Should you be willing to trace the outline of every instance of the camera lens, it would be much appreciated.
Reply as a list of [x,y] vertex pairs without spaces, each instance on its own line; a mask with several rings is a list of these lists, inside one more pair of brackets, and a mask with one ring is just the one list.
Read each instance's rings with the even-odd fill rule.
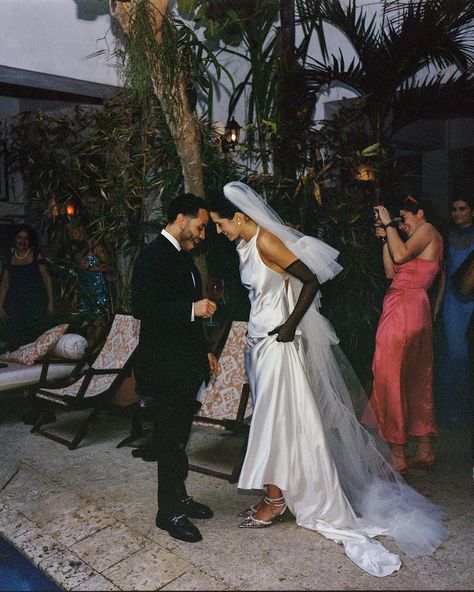
[[379,219],[379,215],[378,211],[374,210],[373,209],[372,214],[373,220],[376,221]]

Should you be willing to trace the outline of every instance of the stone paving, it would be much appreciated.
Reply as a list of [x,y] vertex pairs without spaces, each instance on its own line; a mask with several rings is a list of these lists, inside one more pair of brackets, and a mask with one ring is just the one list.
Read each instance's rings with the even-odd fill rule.
[[[208,504],[215,510],[215,518],[198,523],[205,540],[196,544],[187,544],[173,539],[154,525],[156,509],[156,465],[132,458],[130,448],[116,449],[116,444],[128,434],[129,422],[123,417],[100,416],[80,447],[74,451],[30,432],[30,427],[22,423],[23,395],[18,393],[2,393],[0,435],[2,458],[0,468],[0,532],[65,590],[429,590],[474,590],[474,515],[472,469],[469,451],[469,433],[461,431],[442,432],[436,442],[438,461],[433,472],[413,471],[408,477],[409,483],[445,508],[451,536],[432,556],[411,560],[401,553],[402,565],[400,571],[386,578],[375,578],[360,570],[344,555],[342,547],[313,532],[297,527],[292,516],[287,514],[282,522],[269,529],[248,531],[237,529],[239,511],[258,497],[222,480],[192,472],[188,479],[188,490],[198,500]],[[189,451],[192,462],[222,468],[240,448],[239,436],[197,426],[193,430]],[[64,431],[77,421],[78,412],[61,414],[60,418]],[[393,542],[383,539],[387,547],[396,552]]]

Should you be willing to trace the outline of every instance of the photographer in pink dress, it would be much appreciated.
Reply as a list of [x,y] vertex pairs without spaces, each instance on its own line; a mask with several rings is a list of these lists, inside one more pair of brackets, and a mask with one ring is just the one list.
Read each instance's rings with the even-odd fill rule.
[[[370,402],[376,417],[380,435],[386,440],[390,447],[393,466],[402,474],[406,474],[410,466],[431,469],[436,459],[432,449],[432,436],[437,434],[434,416],[432,382],[433,350],[432,318],[427,290],[431,287],[440,270],[443,250],[442,236],[431,223],[427,221],[424,204],[409,195],[400,205],[400,220],[392,221],[389,211],[383,206],[374,207],[379,216],[375,224],[375,233],[383,242],[383,260],[386,277],[393,280],[384,298],[383,309],[376,335],[376,347],[373,362],[373,387]],[[416,436],[418,440],[416,452],[412,458],[407,459],[406,448],[409,436]],[[397,227],[408,237],[406,241],[402,240]],[[366,423],[370,424],[367,412]]]

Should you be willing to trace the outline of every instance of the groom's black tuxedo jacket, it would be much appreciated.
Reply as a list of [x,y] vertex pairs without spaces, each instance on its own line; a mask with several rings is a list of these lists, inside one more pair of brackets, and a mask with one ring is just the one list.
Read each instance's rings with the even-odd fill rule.
[[[140,337],[134,364],[137,384],[140,394],[146,395],[148,390],[155,391],[164,385],[169,385],[171,380],[179,383],[180,377],[191,372],[204,372],[207,368],[207,356],[208,346],[203,331],[201,318],[191,321],[192,303],[202,298],[200,274],[193,262],[190,254],[184,251],[178,251],[166,237],[161,234],[146,247],[137,259],[132,276],[132,310],[135,317],[141,319]],[[153,396],[157,395],[153,392],[149,392]]]

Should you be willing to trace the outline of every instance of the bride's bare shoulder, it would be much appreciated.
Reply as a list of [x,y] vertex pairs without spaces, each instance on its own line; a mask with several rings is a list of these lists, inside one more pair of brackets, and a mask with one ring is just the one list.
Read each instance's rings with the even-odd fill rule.
[[267,251],[284,247],[284,245],[278,237],[264,229],[261,228],[258,234],[257,239],[257,244],[259,249]]
[[297,258],[278,237],[267,231],[261,230],[258,235],[257,240],[257,247],[260,254],[264,260],[272,269],[276,269],[280,273],[289,265],[294,262]]
[[260,245],[269,245],[267,244],[274,245],[279,243],[283,244],[279,238],[264,228],[260,228],[257,238],[257,243]]

